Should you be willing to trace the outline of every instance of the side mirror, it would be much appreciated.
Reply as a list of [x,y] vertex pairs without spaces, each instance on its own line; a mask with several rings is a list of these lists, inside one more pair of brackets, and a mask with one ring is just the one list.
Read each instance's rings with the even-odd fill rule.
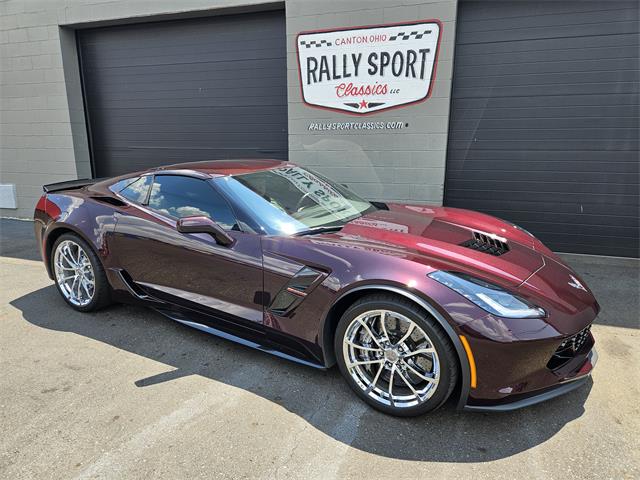
[[205,216],[189,216],[178,219],[177,224],[177,231],[183,233],[205,233],[210,235],[213,237],[217,244],[227,247],[232,245],[234,242],[234,238],[227,234],[224,229],[211,219]]

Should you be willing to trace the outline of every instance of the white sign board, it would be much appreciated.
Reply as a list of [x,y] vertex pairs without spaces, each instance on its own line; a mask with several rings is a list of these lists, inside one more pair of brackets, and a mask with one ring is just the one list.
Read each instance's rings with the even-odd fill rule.
[[297,38],[298,63],[303,99],[308,105],[356,114],[368,114],[425,100],[430,96],[433,86],[442,26],[438,20],[427,20],[421,22],[315,32],[301,32]]

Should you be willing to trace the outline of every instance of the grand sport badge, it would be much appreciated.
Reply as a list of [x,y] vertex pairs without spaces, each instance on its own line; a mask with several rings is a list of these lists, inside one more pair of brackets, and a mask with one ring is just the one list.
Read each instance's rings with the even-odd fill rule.
[[300,79],[304,101],[309,105],[357,114],[365,114],[422,101],[430,96],[433,85],[442,24],[435,19],[417,23],[300,33],[297,38],[297,45]]

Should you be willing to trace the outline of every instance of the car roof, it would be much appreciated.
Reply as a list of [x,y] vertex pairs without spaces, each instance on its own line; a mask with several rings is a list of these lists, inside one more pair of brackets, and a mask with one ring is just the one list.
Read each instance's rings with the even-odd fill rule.
[[287,162],[282,160],[272,159],[238,159],[234,160],[222,160],[206,161],[183,163],[164,166],[157,168],[151,169],[147,172],[178,171],[191,171],[214,177],[223,176],[234,175],[259,171],[275,168],[280,166],[291,165]]

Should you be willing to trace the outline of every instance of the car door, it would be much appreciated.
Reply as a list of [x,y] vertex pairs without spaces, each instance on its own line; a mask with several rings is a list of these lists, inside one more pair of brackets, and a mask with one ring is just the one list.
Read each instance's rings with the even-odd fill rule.
[[[129,201],[129,205],[119,210],[111,249],[127,280],[151,296],[185,308],[187,312],[205,313],[228,321],[256,326],[263,323],[262,291],[263,287],[262,255],[259,235],[241,231],[232,208],[209,180],[187,176],[170,174],[156,174],[153,179],[143,178],[118,193]],[[195,215],[208,216],[221,225],[234,240],[232,246],[223,246],[216,243],[211,235],[200,233],[179,233],[175,226],[179,218]],[[199,316],[197,322],[218,326],[215,320]]]

